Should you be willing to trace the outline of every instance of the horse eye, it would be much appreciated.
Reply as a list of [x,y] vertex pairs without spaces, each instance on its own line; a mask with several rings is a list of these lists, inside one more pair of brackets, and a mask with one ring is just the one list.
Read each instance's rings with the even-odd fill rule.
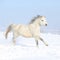
[[45,20],[40,20],[43,21]]

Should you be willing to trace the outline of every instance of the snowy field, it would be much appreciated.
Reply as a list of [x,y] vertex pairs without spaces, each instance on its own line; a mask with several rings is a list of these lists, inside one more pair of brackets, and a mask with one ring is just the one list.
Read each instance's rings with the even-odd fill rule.
[[44,42],[39,41],[39,48],[36,47],[34,38],[25,38],[21,36],[17,38],[16,44],[15,47],[12,43],[12,33],[9,33],[8,38],[9,39],[5,39],[4,34],[4,32],[0,32],[0,60],[60,60],[60,35],[56,34],[46,33],[41,33],[41,37],[46,41],[48,41],[46,42],[50,45],[48,46],[46,46],[42,43]]

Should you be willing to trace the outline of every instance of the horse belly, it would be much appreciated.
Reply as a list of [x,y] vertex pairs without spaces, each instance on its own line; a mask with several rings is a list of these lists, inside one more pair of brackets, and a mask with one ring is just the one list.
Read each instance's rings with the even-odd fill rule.
[[25,37],[32,37],[32,34],[28,32],[24,32],[23,35]]
[[32,37],[32,35],[30,31],[27,27],[23,27],[25,28],[21,28],[20,31],[21,31],[20,34],[25,37]]

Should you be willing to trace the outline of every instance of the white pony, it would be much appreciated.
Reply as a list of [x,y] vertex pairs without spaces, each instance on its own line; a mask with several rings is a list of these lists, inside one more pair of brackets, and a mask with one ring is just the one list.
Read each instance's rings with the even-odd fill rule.
[[48,45],[40,36],[40,26],[42,25],[47,26],[47,24],[46,17],[44,16],[37,15],[37,16],[33,18],[31,22],[27,25],[19,24],[13,24],[9,25],[9,28],[8,26],[7,30],[5,34],[5,37],[6,39],[8,34],[11,30],[13,33],[13,41],[14,45],[16,42],[16,38],[20,36],[23,36],[29,38],[33,38],[31,37],[35,38],[36,44],[38,47],[38,40],[41,40],[47,47]]

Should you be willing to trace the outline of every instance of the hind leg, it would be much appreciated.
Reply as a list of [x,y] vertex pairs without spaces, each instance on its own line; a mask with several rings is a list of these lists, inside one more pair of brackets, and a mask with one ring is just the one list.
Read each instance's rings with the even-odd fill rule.
[[13,45],[16,45],[16,38],[13,37]]
[[16,39],[18,36],[18,34],[17,33],[13,33],[13,42],[14,46],[16,43]]

